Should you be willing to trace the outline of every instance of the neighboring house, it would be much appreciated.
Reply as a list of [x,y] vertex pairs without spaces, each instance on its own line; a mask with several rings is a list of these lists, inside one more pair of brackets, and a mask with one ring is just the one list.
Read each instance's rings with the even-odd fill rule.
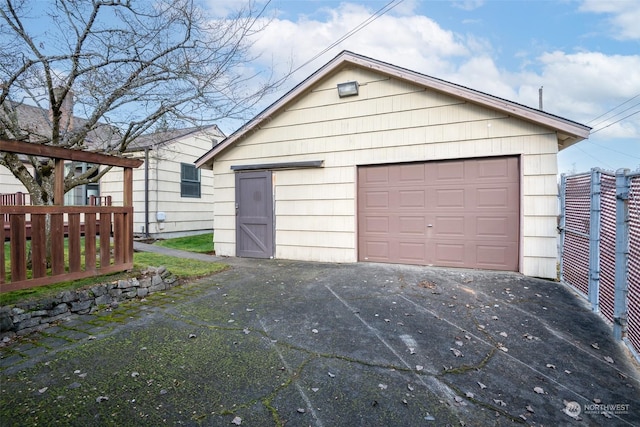
[[[216,125],[206,127],[182,129],[159,132],[136,139],[127,149],[127,153],[132,153],[146,162],[143,166],[133,171],[134,234],[156,238],[168,238],[210,232],[213,226],[213,213],[210,208],[213,201],[213,175],[211,171],[197,169],[194,164],[195,160],[207,152],[225,137]],[[122,203],[121,183],[122,179],[122,169],[114,169],[106,174],[100,181],[100,190],[103,195],[111,195],[114,203]]]
[[267,257],[330,262],[384,262],[518,271],[529,276],[552,278],[557,277],[557,152],[587,137],[591,128],[566,119],[406,69],[344,51],[248,123],[195,162],[199,168],[213,169],[215,252],[221,256]]
[[[13,104],[12,108],[20,120],[22,135],[13,135],[13,138],[34,143],[41,143],[48,140],[51,135],[51,113],[45,109],[24,104]],[[118,138],[120,130],[107,124],[101,124],[89,133],[84,141],[86,149],[92,151],[98,151]],[[76,187],[65,194],[65,205],[83,205],[87,203],[88,197],[92,195],[97,196],[99,192],[98,184],[90,184]],[[0,167],[0,194],[22,192],[27,193],[26,189],[20,181],[14,177],[10,170],[4,167]],[[63,108],[62,128],[67,128],[71,131],[85,126],[86,120],[72,115],[73,101],[71,95],[65,101]],[[87,170],[91,166],[77,161],[71,166],[70,161],[67,165],[67,174],[71,167],[75,167],[77,174]],[[25,160],[25,166],[33,175],[33,167]],[[4,111],[0,110],[0,114],[4,114]]]
[[[148,161],[141,167],[134,170],[134,232],[138,235],[153,237],[173,237],[212,231],[213,214],[210,207],[212,202],[212,172],[198,170],[193,162],[225,137],[216,125],[205,127],[163,131],[137,138],[127,149],[127,155],[133,155]],[[123,200],[122,185],[122,168],[115,168],[103,177],[99,183],[77,186],[65,194],[65,205],[87,205],[90,196],[111,196],[113,205],[121,205]],[[22,123],[26,123],[24,139],[36,143],[44,140],[51,133],[49,111],[40,108],[22,104],[15,107]],[[104,124],[90,133],[85,143],[87,149],[99,151],[118,137],[119,129]],[[0,194],[28,191],[5,167],[0,167]],[[69,120],[69,128],[73,129],[84,125],[86,121],[71,114],[73,106],[70,100],[66,108],[65,120]],[[67,173],[72,166],[79,174],[91,166],[84,163],[67,164]]]

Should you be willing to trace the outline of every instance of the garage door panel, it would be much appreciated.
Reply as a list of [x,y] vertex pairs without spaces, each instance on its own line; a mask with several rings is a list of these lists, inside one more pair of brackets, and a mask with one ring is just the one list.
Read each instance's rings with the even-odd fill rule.
[[491,238],[495,239],[500,238],[508,238],[514,235],[517,229],[510,217],[504,216],[500,217],[480,217],[476,218],[476,239]]
[[367,191],[364,196],[364,203],[367,208],[387,208],[390,206],[389,193],[386,191]]
[[370,241],[366,243],[366,253],[368,254],[366,260],[375,261],[388,262],[390,259],[389,242],[380,240],[381,241]]
[[407,165],[403,165],[398,169],[399,175],[398,181],[402,183],[424,183],[426,179],[425,172],[425,164],[409,164]]
[[414,236],[418,235],[420,236],[424,236],[426,228],[425,217],[423,216],[399,216],[398,219],[398,232],[401,234],[410,234]]
[[433,168],[435,173],[433,177],[433,182],[437,183],[440,182],[465,181],[465,163],[461,161],[447,161],[449,162],[434,163],[435,167]]
[[387,233],[390,231],[389,226],[389,216],[370,216],[366,218],[366,222],[365,231],[368,233]]
[[[449,207],[464,208],[465,204],[465,189],[442,189],[440,190],[436,190],[435,206],[432,208],[444,208]],[[429,209],[428,205],[426,208]]]
[[403,263],[408,263],[413,264],[418,263],[423,260],[426,256],[426,244],[423,242],[398,242],[398,259]]
[[504,264],[507,260],[507,256],[506,251],[509,248],[502,246],[496,246],[478,245],[476,252],[477,262],[487,265],[500,265]]
[[360,178],[363,184],[383,184],[389,182],[389,170],[386,168],[381,167],[377,168],[370,168],[366,169]]
[[488,159],[467,159],[459,161],[445,161],[363,167],[358,169],[358,221],[359,259],[371,261],[518,271],[519,239],[520,194],[518,157]]
[[497,208],[502,209],[509,206],[509,193],[508,188],[481,188],[476,190],[476,206],[479,208]]
[[465,261],[465,244],[463,243],[454,244],[450,243],[436,243],[435,248],[435,265],[450,266],[453,264],[463,266]]
[[450,215],[445,216],[437,216],[430,230],[434,237],[444,238],[461,237],[465,237],[465,217],[460,215],[456,216]]
[[502,246],[494,245],[480,245],[476,246],[476,256],[478,268],[489,269],[504,269],[501,267],[510,261],[512,251],[517,251],[518,249],[515,244],[510,244]]
[[426,200],[425,194],[425,190],[399,190],[399,208],[424,208]]
[[511,177],[511,164],[507,158],[500,158],[496,159],[478,159],[475,165],[477,169],[476,170],[475,177],[479,179],[483,179],[506,178]]

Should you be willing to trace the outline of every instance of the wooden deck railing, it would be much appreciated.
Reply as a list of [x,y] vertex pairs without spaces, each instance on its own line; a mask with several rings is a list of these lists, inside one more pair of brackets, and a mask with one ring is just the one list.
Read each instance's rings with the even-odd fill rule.
[[[94,206],[1,206],[0,210],[9,215],[10,242],[10,278],[7,282],[4,250],[0,251],[0,288],[3,292],[66,281],[131,269],[133,265],[133,246],[132,207]],[[27,235],[26,231],[28,221],[31,225],[31,262],[29,268],[27,262],[28,254]],[[50,241],[51,249],[50,268],[47,267],[47,242],[46,223],[50,223]],[[81,245],[82,237],[84,233],[84,246]],[[68,243],[65,251],[65,239]],[[65,215],[68,219],[65,225]]]
[[93,196],[93,195],[89,197],[89,203],[87,203],[91,206],[111,206],[112,204],[112,196]]
[[[9,291],[74,280],[95,275],[122,271],[133,268],[133,170],[142,164],[142,160],[117,157],[96,153],[18,141],[0,139],[0,150],[14,153],[54,159],[54,186],[53,205],[20,205],[18,200],[6,200],[6,205],[0,204],[0,219],[9,231],[9,268],[7,272],[4,246],[0,252],[0,293]],[[123,207],[111,206],[111,197],[93,198],[88,206],[64,206],[64,164],[65,160],[112,166],[123,168]],[[30,239],[27,234],[27,224],[30,224]],[[84,246],[80,245],[84,233]]]
[[[19,206],[30,205],[30,195],[27,193],[18,192],[16,193],[10,193],[0,194],[0,206]],[[88,204],[90,206],[112,206],[112,196],[92,196],[89,197]],[[9,241],[10,237],[9,214],[4,212],[3,216],[4,220],[4,241]],[[29,241],[31,238],[31,223],[27,219],[26,224],[26,236]],[[68,236],[68,222],[65,216],[65,236]],[[84,235],[84,221],[81,224],[81,235]]]
[[0,205],[30,205],[30,194],[21,192],[17,192],[15,193],[10,193],[0,194]]
[[[8,193],[0,194],[0,206],[17,205],[21,206],[26,205],[30,205],[30,194],[21,192],[14,193]],[[8,214],[4,214],[3,217],[6,223],[8,221]]]

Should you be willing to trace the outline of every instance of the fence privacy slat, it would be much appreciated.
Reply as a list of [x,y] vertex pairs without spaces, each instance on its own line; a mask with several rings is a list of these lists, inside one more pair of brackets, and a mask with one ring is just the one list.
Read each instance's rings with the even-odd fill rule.
[[100,213],[100,224],[99,228],[100,242],[100,269],[104,268],[110,265],[110,243],[111,221],[111,214]]
[[124,232],[125,228],[124,219],[125,221],[124,215],[120,214],[114,214],[114,225],[113,223],[114,231],[114,240],[114,258],[116,263],[120,263],[124,262],[125,256],[124,238],[126,237]]
[[85,218],[85,271],[94,271],[96,267],[96,214],[95,213],[86,213]]
[[33,278],[39,278],[47,275],[47,256],[46,227],[47,215],[37,215],[31,214],[31,248],[32,254],[31,258],[32,262],[32,274]]
[[68,243],[69,265],[69,272],[77,272],[81,270],[81,248],[80,243],[81,231],[80,214],[76,213],[68,215]]
[[[3,233],[3,247],[1,251],[0,249],[0,284],[1,284],[5,283],[6,277],[5,265],[4,234],[4,230]],[[3,227],[3,231],[4,229],[6,220],[4,214],[0,214],[0,218],[2,219]]]
[[60,275],[65,273],[64,246],[64,217],[62,213],[51,214],[50,218],[51,224],[50,230],[51,234],[51,265],[52,275]]
[[124,251],[123,256],[124,260],[133,260],[134,253],[133,248],[134,235],[133,230],[133,225],[129,226],[129,223],[126,216],[123,216],[122,221],[123,225],[122,236],[122,246]]
[[12,281],[26,280],[26,227],[25,214],[22,215],[12,215],[10,218],[10,237],[11,241],[10,245],[11,267],[11,273]]

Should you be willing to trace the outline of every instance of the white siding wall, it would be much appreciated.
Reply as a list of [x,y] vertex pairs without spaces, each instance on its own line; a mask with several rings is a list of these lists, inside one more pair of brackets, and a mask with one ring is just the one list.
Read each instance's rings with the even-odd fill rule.
[[[529,276],[556,277],[556,226],[557,204],[556,166],[557,140],[554,131],[464,101],[381,76],[364,69],[345,69],[327,79],[288,107],[285,111],[262,124],[260,129],[215,158],[214,230],[217,255],[235,256],[235,201],[233,165],[323,160],[324,168],[274,171],[275,235],[276,257],[319,261],[352,262],[357,261],[356,198],[356,165],[510,155],[521,155],[522,221],[521,272]],[[360,96],[339,99],[337,95],[336,84],[356,79],[360,84]]]
[[[0,167],[0,193],[6,194],[11,193],[21,192],[26,193],[27,191],[23,184],[16,178],[14,176],[8,169],[4,167]],[[27,166],[31,171],[32,167]]]
[[[171,237],[199,232],[210,232],[213,227],[213,214],[211,207],[213,200],[213,173],[209,170],[201,170],[201,198],[180,197],[181,163],[192,163],[211,148],[211,140],[190,137],[149,152],[149,233],[155,237]],[[144,164],[133,172],[134,230],[135,234],[142,234],[145,226],[144,182],[145,168]],[[115,168],[101,179],[101,196],[112,195],[114,203],[122,205],[122,168]],[[164,212],[167,218],[164,222],[157,222],[157,212]]]

